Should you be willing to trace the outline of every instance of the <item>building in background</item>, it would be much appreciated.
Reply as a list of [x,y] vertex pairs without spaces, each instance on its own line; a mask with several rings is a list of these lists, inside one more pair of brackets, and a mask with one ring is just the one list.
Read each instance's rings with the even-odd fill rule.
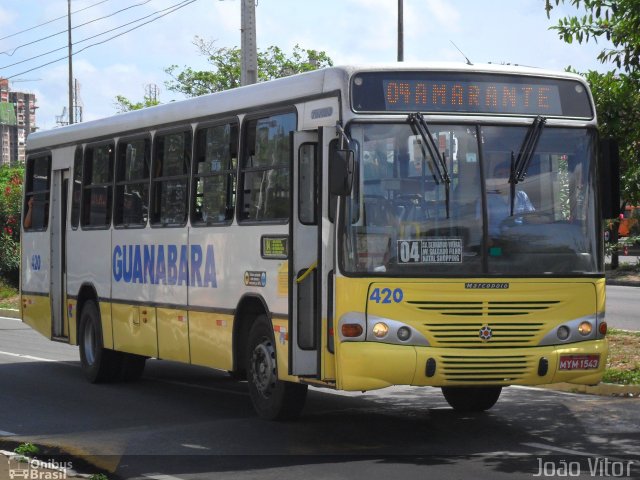
[[25,159],[25,142],[28,134],[36,130],[36,123],[35,119],[36,103],[35,94],[11,91],[8,79],[0,79],[0,165],[24,163]]

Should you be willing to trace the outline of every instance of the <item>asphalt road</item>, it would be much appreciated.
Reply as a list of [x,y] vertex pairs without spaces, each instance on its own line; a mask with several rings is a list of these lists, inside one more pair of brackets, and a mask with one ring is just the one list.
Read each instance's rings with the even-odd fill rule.
[[50,342],[16,320],[0,319],[0,447],[27,441],[57,447],[112,472],[108,478],[172,480],[211,479],[376,479],[380,478],[487,479],[530,478],[540,472],[557,474],[568,465],[582,478],[592,478],[590,468],[622,468],[633,477],[640,478],[640,401],[635,398],[608,398],[513,387],[506,389],[497,405],[487,414],[462,415],[452,412],[437,389],[396,387],[360,395],[318,390],[311,391],[302,418],[294,423],[273,423],[256,418],[251,407],[245,383],[234,382],[224,374],[205,369],[151,360],[141,382],[95,386],[85,382],[79,367],[77,348]]
[[616,286],[607,286],[606,291],[607,298],[606,303],[606,320],[609,327],[630,330],[640,330],[640,287]]

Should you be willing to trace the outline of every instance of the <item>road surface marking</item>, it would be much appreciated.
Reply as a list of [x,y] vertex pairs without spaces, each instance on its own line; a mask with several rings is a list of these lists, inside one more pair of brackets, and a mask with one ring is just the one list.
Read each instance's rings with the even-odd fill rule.
[[8,317],[0,316],[0,320],[6,320],[18,322],[22,322],[22,320],[18,318]]
[[18,434],[14,433],[0,430],[0,436],[4,437],[11,436],[15,436]]
[[147,474],[142,474],[142,477],[154,480],[183,480],[182,478],[174,476],[158,473],[145,473]]
[[558,452],[572,455],[585,456],[598,456],[598,455],[586,452],[579,451],[575,450],[552,446],[539,443],[535,443],[523,443],[522,445],[528,446],[534,448]]
[[536,387],[516,385],[513,385],[508,388],[513,389],[519,389],[526,390],[539,391],[537,392],[544,391],[550,393],[561,395],[574,396],[584,396],[584,394],[577,393],[571,392],[567,392],[541,387]]
[[[617,461],[629,461],[622,458],[618,458],[617,456],[610,456],[602,454],[596,454],[558,447],[537,443],[531,442],[533,443],[523,443],[522,445],[545,450],[554,451],[566,454],[579,456],[598,457],[606,457],[610,460]],[[638,456],[640,452],[624,452],[625,454]],[[636,464],[639,463],[636,459],[631,461]]]
[[48,362],[61,363],[65,363],[63,362],[45,358],[28,355],[9,352],[4,351],[0,351],[0,355],[5,355],[10,356],[32,360]]

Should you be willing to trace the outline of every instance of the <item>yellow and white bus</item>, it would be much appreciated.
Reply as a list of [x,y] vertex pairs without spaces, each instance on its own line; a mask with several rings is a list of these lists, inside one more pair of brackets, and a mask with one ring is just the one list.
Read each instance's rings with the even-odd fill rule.
[[309,385],[362,392],[397,385],[440,387],[453,409],[483,411],[495,405],[503,386],[568,382],[591,385],[600,381],[607,354],[602,216],[616,197],[607,183],[615,165],[615,148],[599,153],[594,103],[586,83],[577,75],[517,67],[406,63],[387,66],[335,67],[29,135],[25,185],[21,286],[23,321],[52,340],[79,345],[82,368],[91,383],[139,378],[148,357],[216,368],[247,379],[251,398],[260,417],[291,418],[300,414]]

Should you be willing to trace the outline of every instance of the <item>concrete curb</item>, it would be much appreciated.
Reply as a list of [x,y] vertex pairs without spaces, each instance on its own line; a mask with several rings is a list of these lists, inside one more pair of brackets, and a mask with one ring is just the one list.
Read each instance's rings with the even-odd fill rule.
[[546,389],[572,393],[579,393],[604,396],[629,397],[640,397],[640,385],[626,385],[603,383],[594,386],[570,384],[568,383],[558,383],[541,386]]
[[0,308],[0,317],[4,317],[20,319],[21,317],[20,311],[16,309],[8,309]]

